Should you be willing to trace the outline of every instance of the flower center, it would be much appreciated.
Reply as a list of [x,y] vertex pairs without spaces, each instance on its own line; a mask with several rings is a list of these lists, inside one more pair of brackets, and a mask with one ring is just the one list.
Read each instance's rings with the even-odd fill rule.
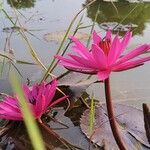
[[105,54],[105,55],[109,56],[108,55],[110,48],[111,44],[110,40],[106,39],[107,40],[103,40],[99,43],[99,47],[102,49]]

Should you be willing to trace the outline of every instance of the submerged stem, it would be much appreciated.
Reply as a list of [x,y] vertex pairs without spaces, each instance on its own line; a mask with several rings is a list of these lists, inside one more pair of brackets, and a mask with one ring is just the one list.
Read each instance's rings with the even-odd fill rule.
[[107,79],[106,79],[104,83],[105,83],[105,93],[106,99],[107,111],[110,124],[113,135],[118,146],[120,150],[127,150],[127,148],[123,140],[122,139],[121,134],[119,130],[118,125],[115,119],[115,116],[113,108],[111,95],[110,86],[109,78]]

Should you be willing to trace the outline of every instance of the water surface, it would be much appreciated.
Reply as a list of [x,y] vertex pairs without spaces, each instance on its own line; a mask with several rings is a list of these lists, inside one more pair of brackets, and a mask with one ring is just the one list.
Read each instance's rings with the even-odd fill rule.
[[[60,40],[56,40],[58,35],[58,38],[64,34],[75,14],[86,5],[90,1],[86,0],[75,1],[67,0],[21,0],[18,2],[14,0],[12,4],[16,7],[18,16],[14,14],[10,0],[3,1],[3,8],[9,15],[14,22],[15,22],[18,17],[27,36],[42,62],[47,66],[52,60],[60,44]],[[105,32],[108,28],[120,33],[122,35],[129,29],[133,29],[133,37],[127,48],[128,51],[135,47],[144,43],[150,43],[150,2],[136,3],[130,3],[124,0],[120,0],[114,3],[98,0],[81,14],[84,14],[83,26],[91,25],[95,19],[95,16],[98,9],[98,17],[95,24],[95,30],[104,36]],[[112,86],[112,93],[114,101],[136,106],[136,107],[141,108],[141,104],[144,102],[150,103],[150,63],[136,69],[118,73],[113,73],[111,78]],[[31,57],[30,52],[26,43],[22,38],[20,34],[17,30],[13,29],[13,25],[7,17],[1,12],[0,17],[0,52],[11,56],[10,52],[13,52],[16,60],[23,60],[29,62],[35,62],[33,58]],[[65,120],[69,119],[70,126],[73,127],[69,131],[65,130],[59,133],[67,139],[74,142],[73,143],[86,149],[88,147],[88,143],[86,139],[79,129],[79,126],[74,127],[74,126],[70,119],[66,117]],[[0,56],[0,62],[1,78],[0,80],[1,92],[6,92],[10,91],[9,84],[3,84],[8,81],[9,72],[13,67],[9,61]],[[22,75],[24,80],[27,78],[34,80],[41,77],[39,73],[43,69],[39,66],[33,65],[23,65],[15,64]],[[91,86],[86,90],[90,94],[94,93],[95,99],[104,102],[103,85],[99,87],[99,83]],[[53,33],[55,36],[55,40],[44,40],[45,34],[49,34]],[[81,35],[90,33],[90,28],[80,30]],[[55,72],[58,76],[64,69],[59,65]],[[80,138],[73,140],[75,132]],[[77,21],[72,30],[73,31],[77,23]],[[87,40],[83,40],[86,44]],[[73,133],[70,133],[72,129]]]

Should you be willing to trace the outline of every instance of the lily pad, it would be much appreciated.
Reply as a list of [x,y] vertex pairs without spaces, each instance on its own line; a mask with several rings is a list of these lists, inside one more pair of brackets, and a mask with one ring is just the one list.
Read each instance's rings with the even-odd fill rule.
[[[59,42],[61,42],[63,39],[66,33],[66,31],[61,31],[57,32],[54,32],[48,33],[44,35],[44,40],[48,42],[54,41]],[[75,36],[80,40],[84,41],[88,39],[89,38],[89,34],[81,32],[77,32]],[[68,37],[72,36],[74,33],[72,32],[71,31]]]
[[83,93],[87,91],[85,90],[92,84],[98,81],[97,78],[96,78],[92,76],[93,77],[87,78],[90,76],[88,75],[87,75],[79,73],[73,72],[71,72],[69,73],[63,77],[59,79],[59,87],[64,89],[64,88],[67,90],[63,91],[68,95],[70,99],[75,101],[82,96]]
[[[150,146],[147,139],[144,127],[143,115],[142,111],[134,108],[133,107],[120,104],[116,104],[114,105],[114,109],[116,116],[116,120],[118,123],[119,128],[123,139],[127,146],[129,150],[145,149],[149,149],[150,147]],[[81,125],[80,124],[81,129],[85,135],[89,138],[91,138],[91,141],[95,143],[100,146],[110,150],[119,150],[119,149],[114,139],[109,123],[107,115],[107,112],[106,105],[104,104],[96,108],[95,113],[95,123],[94,127],[93,132],[94,133],[90,134],[89,129],[89,116],[90,110],[86,110],[83,114],[80,121]]]

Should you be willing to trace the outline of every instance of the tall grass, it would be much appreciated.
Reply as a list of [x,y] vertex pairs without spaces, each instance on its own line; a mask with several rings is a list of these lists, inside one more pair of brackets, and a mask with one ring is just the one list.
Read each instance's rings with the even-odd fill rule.
[[26,126],[26,128],[28,132],[29,137],[31,141],[32,145],[35,150],[45,150],[45,148],[44,143],[39,130],[36,122],[33,116],[30,108],[29,107],[27,103],[27,101],[22,90],[22,88],[19,81],[18,80],[15,74],[12,74],[10,79],[12,86],[13,89],[16,94],[17,94],[21,110],[22,114],[23,114],[24,122]]

